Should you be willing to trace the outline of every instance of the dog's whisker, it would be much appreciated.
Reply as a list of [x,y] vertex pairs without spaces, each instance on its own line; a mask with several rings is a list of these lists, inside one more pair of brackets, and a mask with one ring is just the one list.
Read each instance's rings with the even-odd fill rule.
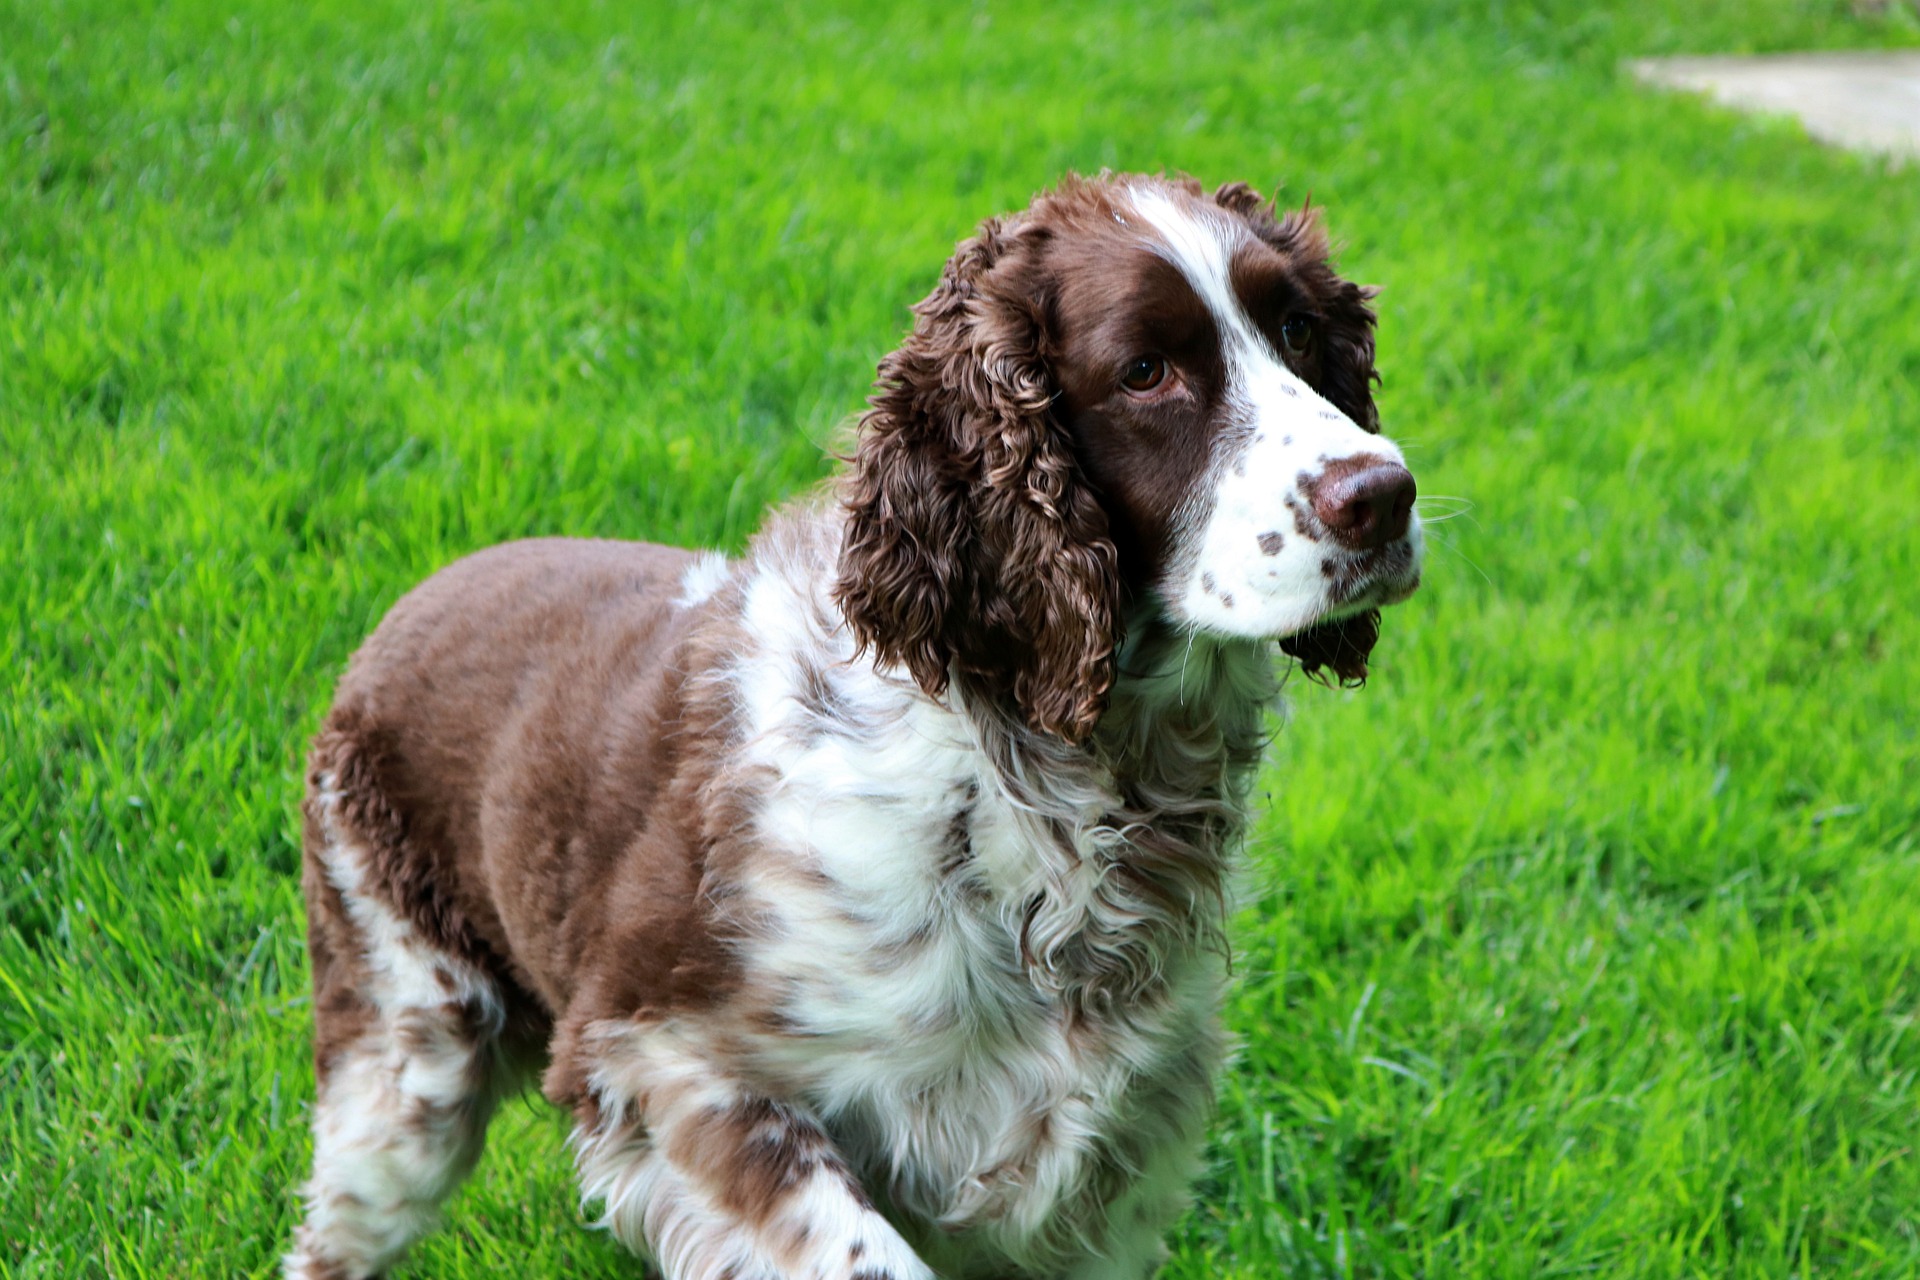
[[1437,533],[1432,536],[1432,543],[1458,558],[1471,568],[1490,586],[1497,586],[1493,578],[1476,562],[1462,551],[1443,535]]

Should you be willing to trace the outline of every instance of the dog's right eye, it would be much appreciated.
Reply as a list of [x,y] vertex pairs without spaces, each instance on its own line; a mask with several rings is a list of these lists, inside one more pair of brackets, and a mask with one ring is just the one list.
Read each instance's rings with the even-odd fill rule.
[[1133,361],[1127,368],[1121,380],[1123,387],[1132,392],[1145,392],[1153,390],[1164,381],[1167,371],[1166,361],[1158,357],[1144,356]]

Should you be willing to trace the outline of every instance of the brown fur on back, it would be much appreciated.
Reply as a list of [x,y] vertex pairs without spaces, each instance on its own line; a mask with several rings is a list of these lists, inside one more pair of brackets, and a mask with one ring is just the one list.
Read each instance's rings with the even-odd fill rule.
[[[628,1010],[715,999],[726,987],[725,957],[699,897],[698,833],[685,828],[693,811],[659,803],[665,787],[697,785],[685,768],[715,726],[697,722],[669,653],[686,640],[688,614],[668,603],[693,554],[655,545],[554,539],[513,543],[482,552],[437,575],[401,601],[356,656],[314,746],[311,775],[331,774],[346,816],[374,850],[373,879],[433,944],[506,978],[551,1018],[581,998]],[[604,966],[608,954],[623,957],[615,972]]]

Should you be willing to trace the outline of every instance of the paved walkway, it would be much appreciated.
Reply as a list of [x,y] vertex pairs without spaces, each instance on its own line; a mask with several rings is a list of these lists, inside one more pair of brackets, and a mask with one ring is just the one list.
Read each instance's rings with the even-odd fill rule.
[[1920,161],[1920,51],[1864,51],[1725,57],[1689,57],[1639,60],[1629,65],[1642,80],[1661,86],[1706,92],[1723,103],[1740,109],[1797,115],[1814,138],[1839,145]]

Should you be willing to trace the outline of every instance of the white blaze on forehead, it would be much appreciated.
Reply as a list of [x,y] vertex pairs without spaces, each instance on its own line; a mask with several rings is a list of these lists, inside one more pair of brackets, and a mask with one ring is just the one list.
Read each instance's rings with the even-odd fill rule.
[[[1178,515],[1162,592],[1173,618],[1224,635],[1277,637],[1297,632],[1342,606],[1364,607],[1366,601],[1330,598],[1328,563],[1344,554],[1330,539],[1317,534],[1303,478],[1317,477],[1328,462],[1365,453],[1400,464],[1401,452],[1390,440],[1363,430],[1284,363],[1253,321],[1232,288],[1232,259],[1251,234],[1236,216],[1158,187],[1134,186],[1127,193],[1138,216],[1153,230],[1147,246],[1177,268],[1211,314],[1219,331],[1226,382],[1210,472]],[[1417,565],[1421,537],[1416,516],[1408,532]]]
[[1237,355],[1254,356],[1269,350],[1266,340],[1256,331],[1231,288],[1231,257],[1243,234],[1225,215],[1207,218],[1177,204],[1164,190],[1135,187],[1128,192],[1136,210],[1157,232],[1161,241],[1152,247],[1176,266],[1212,313],[1228,347]]

